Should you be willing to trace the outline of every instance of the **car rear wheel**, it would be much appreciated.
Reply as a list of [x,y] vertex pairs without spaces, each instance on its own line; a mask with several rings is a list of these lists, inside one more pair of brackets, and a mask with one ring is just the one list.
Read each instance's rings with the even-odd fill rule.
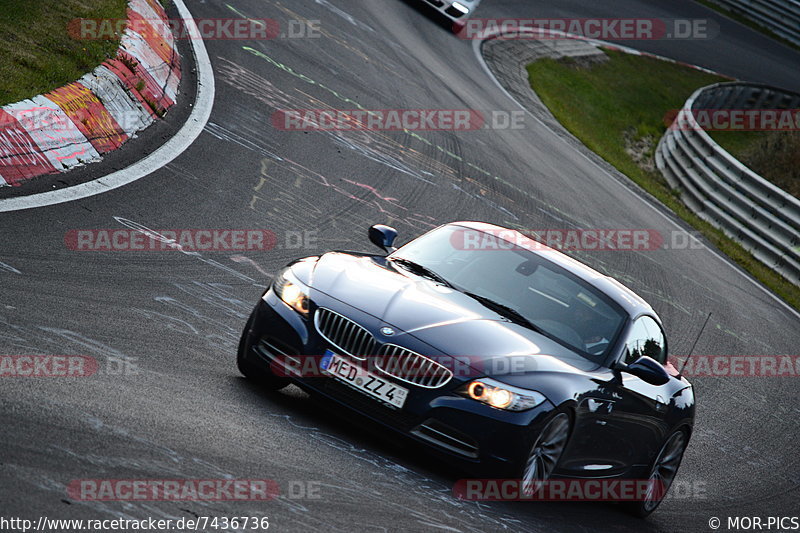
[[289,384],[289,380],[285,378],[274,375],[268,368],[262,365],[257,365],[254,363],[251,345],[250,332],[255,319],[255,309],[244,328],[237,350],[237,366],[239,370],[246,378],[259,383],[272,390],[278,390]]
[[663,500],[675,478],[684,453],[688,444],[688,434],[683,430],[677,430],[667,439],[653,462],[648,479],[648,487],[644,500],[630,505],[629,509],[633,515],[643,518],[654,512]]
[[525,463],[522,474],[522,491],[525,496],[533,496],[551,476],[557,466],[569,439],[571,426],[570,417],[566,412],[558,412],[544,427],[532,446]]

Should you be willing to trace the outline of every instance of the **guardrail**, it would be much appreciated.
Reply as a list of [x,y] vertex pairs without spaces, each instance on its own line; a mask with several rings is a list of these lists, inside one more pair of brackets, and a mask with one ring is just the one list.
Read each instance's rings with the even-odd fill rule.
[[800,46],[800,0],[711,0],[766,27],[778,35]]
[[723,230],[725,234],[742,244],[755,257],[796,285],[800,285],[800,201],[753,172],[717,144],[697,123],[693,111],[703,109],[800,109],[800,94],[792,93],[764,85],[735,82],[715,84],[699,89],[687,100],[678,116],[659,142],[656,151],[656,164],[672,188],[680,190],[683,201],[701,217]]

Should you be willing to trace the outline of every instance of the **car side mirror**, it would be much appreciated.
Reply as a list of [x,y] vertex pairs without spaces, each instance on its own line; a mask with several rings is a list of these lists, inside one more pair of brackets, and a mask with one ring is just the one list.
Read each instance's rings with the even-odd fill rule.
[[666,384],[669,380],[669,375],[664,367],[655,360],[647,356],[641,356],[629,365],[620,364],[616,367],[622,371],[638,377],[647,383],[658,386]]
[[393,252],[395,249],[393,243],[399,233],[393,228],[385,225],[377,224],[370,227],[368,234],[371,242],[386,252]]

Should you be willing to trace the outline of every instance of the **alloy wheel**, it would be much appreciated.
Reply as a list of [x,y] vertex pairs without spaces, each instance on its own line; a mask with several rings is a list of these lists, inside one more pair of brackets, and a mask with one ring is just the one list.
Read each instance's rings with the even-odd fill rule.
[[532,447],[526,462],[522,478],[522,491],[527,496],[531,496],[539,490],[544,482],[550,478],[566,446],[570,430],[570,419],[566,413],[559,413],[543,429]]

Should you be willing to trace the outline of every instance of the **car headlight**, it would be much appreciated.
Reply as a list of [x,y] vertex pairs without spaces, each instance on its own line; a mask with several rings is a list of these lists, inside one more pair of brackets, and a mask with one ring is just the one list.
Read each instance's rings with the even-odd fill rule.
[[304,317],[307,317],[309,312],[309,287],[299,281],[290,269],[283,269],[275,278],[272,285],[273,290],[280,299],[290,307]]
[[458,393],[491,406],[500,409],[514,411],[521,411],[533,408],[542,403],[547,399],[539,392],[510,386],[488,378],[471,381],[460,389]]

